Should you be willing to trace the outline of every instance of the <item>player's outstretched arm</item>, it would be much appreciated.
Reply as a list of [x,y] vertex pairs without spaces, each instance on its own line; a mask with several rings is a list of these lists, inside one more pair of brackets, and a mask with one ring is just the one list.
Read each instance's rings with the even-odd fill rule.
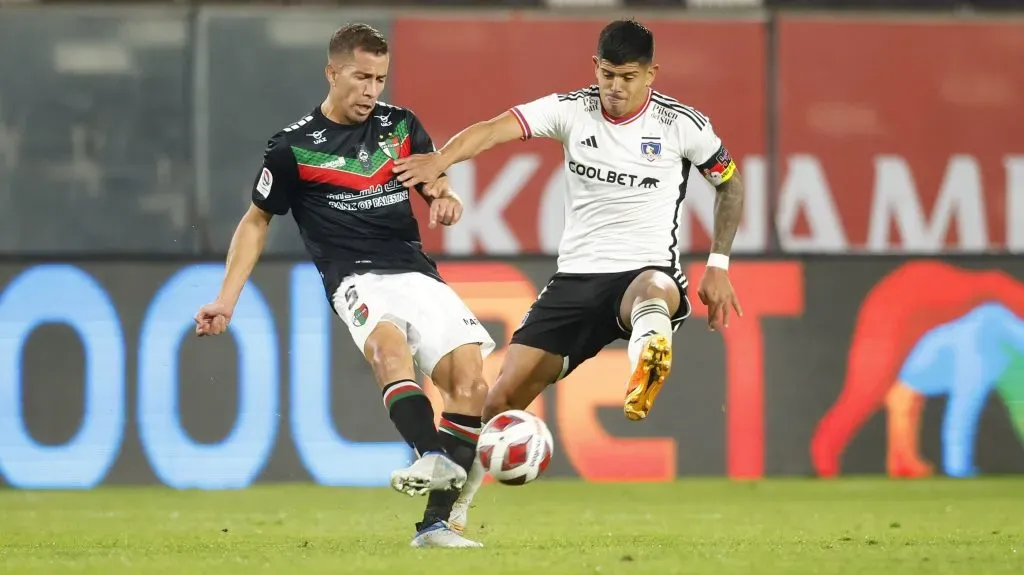
[[725,176],[716,187],[713,236],[711,250],[704,276],[701,281],[698,294],[702,302],[708,306],[708,322],[712,332],[729,326],[730,308],[736,311],[739,316],[743,315],[742,309],[729,279],[727,271],[733,243],[742,215],[744,196],[744,187],[739,175],[726,152],[724,161],[719,161],[713,170],[721,170],[724,166],[725,172],[711,173],[710,181]]
[[706,117],[694,112],[696,120],[691,124],[681,124],[688,130],[683,134],[688,144],[685,156],[692,160],[704,178],[715,187],[714,225],[711,250],[698,293],[701,300],[708,308],[708,325],[713,331],[728,327],[731,308],[742,317],[742,309],[732,286],[727,272],[734,239],[742,216],[745,191],[740,175],[731,155],[714,131]]
[[524,135],[519,123],[511,112],[506,112],[501,115],[486,121],[476,123],[458,133],[442,148],[434,153],[414,155],[396,161],[393,169],[399,181],[408,189],[420,184],[427,184],[426,194],[434,196],[434,189],[432,185],[442,173],[452,165],[472,158],[484,151],[497,145],[522,138]]
[[264,248],[270,221],[273,215],[284,215],[290,210],[290,197],[299,185],[298,164],[282,131],[269,140],[265,150],[262,168],[253,183],[250,206],[235,230],[227,255],[225,276],[217,300],[201,308],[195,317],[197,335],[217,335],[226,330],[241,292]]
[[511,111],[507,111],[502,114],[489,120],[477,123],[465,129],[452,138],[442,149],[438,151],[445,169],[454,164],[470,159],[483,152],[497,145],[521,139],[524,135],[520,124]]
[[227,254],[225,274],[220,291],[215,301],[202,307],[195,317],[197,334],[201,336],[208,335],[218,335],[226,330],[241,292],[260,256],[264,247],[272,214],[254,205],[250,205],[248,210],[239,223],[233,235]]
[[227,255],[225,276],[217,300],[234,307],[244,286],[256,264],[264,248],[272,214],[252,204],[238,224],[232,238]]

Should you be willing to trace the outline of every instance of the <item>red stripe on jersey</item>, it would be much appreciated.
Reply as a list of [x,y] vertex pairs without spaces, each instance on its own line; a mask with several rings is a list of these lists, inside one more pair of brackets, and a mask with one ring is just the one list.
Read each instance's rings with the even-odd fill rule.
[[[363,175],[341,170],[302,164],[298,164],[300,180],[306,181],[324,183],[347,188],[358,191],[363,190],[371,186],[382,185],[393,179],[395,175],[392,170],[394,161],[388,159],[380,168],[370,175]],[[409,156],[411,152],[410,138],[406,138],[399,148],[399,158]]]
[[371,176],[366,176],[329,168],[318,167],[299,164],[299,176],[302,181],[324,183],[359,191],[371,186],[382,185],[391,179],[394,175],[390,169],[381,169]]
[[510,111],[511,111],[518,122],[522,131],[523,135],[521,138],[523,140],[529,140],[532,136],[532,132],[530,128],[528,123],[517,107],[513,107]]
[[601,110],[603,118],[614,125],[624,125],[633,122],[644,114],[648,108],[651,101],[652,91],[649,87],[646,99],[642,107],[637,112],[630,116],[626,116],[619,118],[614,117],[609,115],[602,106]]

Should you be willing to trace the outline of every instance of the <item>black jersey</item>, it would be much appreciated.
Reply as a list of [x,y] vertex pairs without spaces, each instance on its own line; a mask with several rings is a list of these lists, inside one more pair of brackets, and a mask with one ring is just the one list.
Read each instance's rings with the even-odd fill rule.
[[330,299],[342,279],[350,274],[369,271],[420,272],[441,281],[435,263],[423,252],[417,221],[414,217],[409,192],[393,175],[393,160],[413,154],[433,152],[434,148],[431,139],[413,113],[403,108],[378,103],[369,119],[359,125],[343,125],[326,118],[318,105],[312,113],[274,135],[268,142],[262,168],[253,185],[252,202],[263,210],[279,215],[292,212],[307,250],[321,274]]

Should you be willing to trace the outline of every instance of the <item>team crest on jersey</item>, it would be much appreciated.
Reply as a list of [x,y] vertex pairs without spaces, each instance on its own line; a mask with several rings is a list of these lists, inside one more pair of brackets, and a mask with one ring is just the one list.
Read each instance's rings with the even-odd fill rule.
[[364,144],[361,144],[357,153],[357,160],[360,162],[364,169],[368,170],[371,168],[370,155],[366,148]]
[[643,137],[641,143],[641,153],[648,161],[653,162],[661,157],[662,145],[660,141],[660,137]]
[[353,311],[353,315],[352,322],[354,326],[359,327],[363,326],[368,318],[368,306],[364,303],[357,308]]
[[392,133],[382,137],[378,144],[382,151],[392,160],[398,160],[400,151],[401,142],[399,138]]

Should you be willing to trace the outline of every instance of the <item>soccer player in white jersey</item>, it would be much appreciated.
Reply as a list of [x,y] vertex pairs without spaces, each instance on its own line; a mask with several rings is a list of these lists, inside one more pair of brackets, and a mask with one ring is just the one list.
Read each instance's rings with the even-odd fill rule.
[[[686,280],[679,259],[679,217],[692,165],[717,189],[712,250],[698,293],[708,308],[711,329],[727,327],[731,308],[743,315],[727,273],[730,251],[741,216],[744,190],[734,162],[704,114],[650,88],[659,68],[654,62],[654,37],[648,29],[632,19],[611,22],[600,32],[594,64],[597,85],[564,94],[551,94],[464,129],[438,151],[398,160],[394,168],[406,187],[427,183],[427,190],[447,168],[504,142],[540,137],[558,140],[565,150],[566,220],[558,258],[558,268],[514,334],[498,378],[489,392],[483,414],[484,421],[507,409],[525,409],[547,385],[556,382],[616,339],[627,339],[631,372],[624,399],[624,414],[631,420],[645,419],[672,366],[671,335],[690,313]],[[459,508],[451,517],[462,517]]]

